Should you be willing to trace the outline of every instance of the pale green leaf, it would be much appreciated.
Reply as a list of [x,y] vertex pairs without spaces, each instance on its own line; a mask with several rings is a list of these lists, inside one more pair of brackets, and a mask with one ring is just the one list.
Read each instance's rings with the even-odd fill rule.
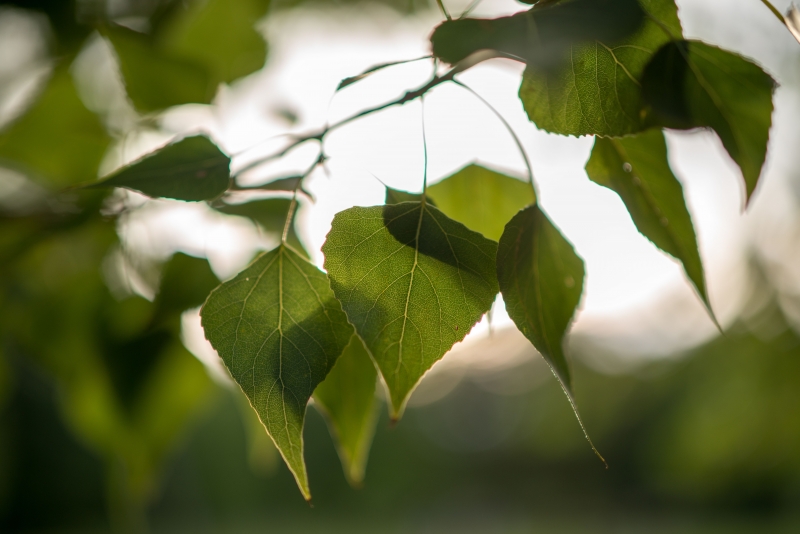
[[349,341],[353,331],[329,287],[325,274],[289,248],[283,245],[260,256],[245,270],[213,291],[201,311],[202,324],[206,336],[248,398],[295,478],[304,497],[311,499],[303,454],[303,427],[307,403],[318,384],[322,382]]
[[683,263],[687,275],[708,308],[711,308],[705,284],[704,273],[692,220],[685,203],[682,186],[672,172],[667,157],[667,149],[663,134],[660,130],[652,130],[635,136],[616,139],[597,138],[590,158],[586,166],[587,173],[593,181],[616,192],[624,202],[638,230],[659,248]]
[[462,340],[473,326],[490,307],[498,290],[495,272],[496,244],[444,215],[441,211],[423,202],[404,202],[396,205],[351,208],[337,214],[322,249],[332,288],[348,317],[378,366],[388,388],[391,414],[395,420],[400,417],[410,394],[424,373],[457,342]]
[[363,480],[365,469],[377,419],[377,404],[376,399],[377,371],[360,338],[354,333],[350,342],[326,378],[317,388],[314,393],[315,404],[324,412],[348,481],[355,487],[360,486]]
[[530,184],[475,164],[470,164],[452,175],[428,188],[427,193],[436,203],[437,207],[449,217],[495,241],[499,241],[506,223],[522,208],[535,202],[535,195]]
[[182,139],[147,155],[138,161],[124,167],[98,182],[85,186],[90,188],[109,187],[120,187],[137,191],[154,198],[159,197],[188,201],[210,200],[219,196],[227,189],[230,183],[230,158],[220,151],[216,145],[205,136],[195,136]]
[[644,96],[651,108],[649,119],[655,124],[672,128],[710,127],[716,132],[730,156],[739,165],[744,179],[748,202],[756,187],[766,156],[773,105],[772,99],[775,81],[753,62],[741,56],[698,41],[677,41],[664,46],[649,64],[642,78]]
[[148,36],[121,26],[113,26],[102,29],[102,33],[112,45],[117,56],[120,70],[128,96],[136,109],[142,112],[157,111],[168,107],[190,103],[209,103],[215,95],[217,85],[202,66],[195,62],[165,54],[155,47]]
[[28,111],[19,117],[0,134],[0,159],[4,165],[17,167],[35,181],[58,188],[96,179],[99,165],[107,149],[110,139],[99,118],[85,107],[78,95],[67,65],[61,65],[56,68],[39,97]]
[[570,373],[563,346],[563,340],[581,298],[585,271],[583,262],[571,245],[535,204],[519,212],[507,225],[499,243],[497,258],[497,277],[509,317],[542,355],[567,391],[571,391]]
[[178,8],[174,17],[165,23],[158,36],[158,42],[165,54],[193,62],[204,67],[210,75],[215,84],[222,82],[229,83],[236,79],[249,74],[261,68],[266,60],[267,48],[265,40],[255,28],[256,23],[267,11],[269,0],[206,0],[192,2],[188,8]]
[[636,33],[615,43],[597,40],[593,44],[574,45],[558,69],[541,69],[531,66],[526,69],[519,94],[529,118],[541,129],[554,133],[577,136],[591,134],[607,136],[623,136],[643,130],[646,126],[642,113],[643,103],[639,79],[649,61],[662,45],[681,36],[682,31],[674,0],[638,0],[647,16],[644,23]]

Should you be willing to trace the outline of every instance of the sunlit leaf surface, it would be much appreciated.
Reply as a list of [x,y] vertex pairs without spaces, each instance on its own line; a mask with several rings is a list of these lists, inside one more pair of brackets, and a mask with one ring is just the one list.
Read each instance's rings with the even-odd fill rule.
[[446,216],[436,208],[421,202],[404,202],[396,205],[351,208],[337,214],[322,249],[332,288],[348,317],[376,362],[389,390],[391,416],[396,420],[400,417],[410,394],[424,373],[464,336],[490,307],[498,290],[495,272],[496,244]]
[[499,240],[506,224],[519,210],[535,201],[535,195],[530,184],[475,164],[471,164],[428,188],[428,195],[436,201],[437,207],[449,217],[495,241]]
[[773,106],[772,97],[775,86],[774,80],[753,62],[737,54],[697,41],[677,41],[665,45],[652,60],[642,78],[644,96],[651,107],[651,122],[662,126],[686,129],[709,126],[717,133],[730,156],[739,165],[744,179],[748,202],[755,189],[766,157]]
[[283,245],[262,255],[245,270],[213,291],[201,311],[202,323],[206,336],[248,398],[293,474],[304,497],[311,499],[303,454],[303,428],[307,403],[318,384],[323,381],[350,340],[353,330],[330,289],[325,274],[287,247]]

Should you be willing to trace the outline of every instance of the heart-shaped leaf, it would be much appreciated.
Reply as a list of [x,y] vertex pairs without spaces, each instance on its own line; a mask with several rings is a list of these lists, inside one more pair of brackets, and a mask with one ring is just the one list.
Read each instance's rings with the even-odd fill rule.
[[772,96],[776,85],[774,80],[753,62],[737,54],[697,41],[676,41],[663,46],[648,65],[642,78],[643,95],[651,107],[649,121],[660,126],[685,129],[709,126],[716,132],[730,156],[740,167],[745,182],[746,196],[748,202],[757,185],[766,156],[773,107]]
[[396,420],[400,417],[410,394],[424,373],[457,342],[463,339],[472,327],[491,306],[498,290],[495,272],[496,244],[446,216],[436,208],[423,201],[371,207],[354,207],[337,214],[322,249],[332,289],[346,314],[377,364],[389,391],[391,417]]
[[303,426],[307,404],[316,387],[322,382],[350,340],[353,330],[332,293],[324,274],[289,248],[283,245],[260,256],[246,269],[211,293],[201,311],[202,324],[207,338],[220,355],[235,381],[240,385],[293,474],[304,497],[311,499],[303,454]]
[[525,72],[519,94],[529,118],[541,129],[557,134],[577,136],[591,134],[607,136],[623,136],[643,130],[646,126],[641,113],[643,103],[639,79],[646,65],[661,46],[673,39],[680,38],[682,31],[674,0],[638,0],[647,17],[640,28],[630,36],[615,42],[607,42],[599,39],[591,43],[573,46],[557,68],[542,69],[530,64]]

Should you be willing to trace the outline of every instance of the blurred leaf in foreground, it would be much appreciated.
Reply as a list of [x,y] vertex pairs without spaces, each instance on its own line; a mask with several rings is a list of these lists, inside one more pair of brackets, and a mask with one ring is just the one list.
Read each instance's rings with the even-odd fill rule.
[[99,165],[111,140],[98,117],[86,108],[79,98],[67,65],[62,64],[56,67],[42,92],[27,111],[8,126],[0,135],[0,162],[8,166],[16,167],[35,181],[54,188],[60,188],[96,179]]
[[776,85],[774,80],[753,62],[737,54],[697,41],[675,41],[663,46],[648,65],[642,77],[642,90],[650,110],[650,121],[659,126],[683,129],[710,127],[717,133],[728,153],[741,169],[745,184],[747,201],[749,201],[757,185],[766,156],[773,107],[772,96]]

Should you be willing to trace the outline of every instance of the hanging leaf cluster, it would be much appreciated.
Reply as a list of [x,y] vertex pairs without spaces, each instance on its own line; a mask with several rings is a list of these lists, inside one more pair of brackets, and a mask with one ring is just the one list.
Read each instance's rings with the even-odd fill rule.
[[[221,216],[244,217],[281,242],[210,293],[201,311],[203,329],[280,452],[306,500],[312,497],[304,459],[303,427],[307,406],[312,403],[326,415],[349,481],[358,485],[364,475],[382,384],[392,420],[400,420],[411,393],[428,370],[469,333],[501,294],[512,321],[546,360],[574,408],[569,359],[564,342],[582,298],[585,274],[584,262],[537,201],[534,184],[473,163],[417,194],[387,188],[384,205],[350,208],[335,215],[323,248],[325,271],[312,264],[294,225],[297,202],[314,201],[303,190],[303,181],[326,158],[323,152],[307,172],[252,188],[267,196],[237,204],[230,193],[245,190],[230,173],[231,158],[204,134],[179,139],[95,182],[93,177],[109,139],[94,115],[81,105],[65,68],[57,68],[37,103],[0,136],[0,154],[42,182],[60,187],[81,184],[83,189],[126,188],[151,197],[206,203]],[[432,58],[454,68],[396,100],[297,139],[294,145],[323,140],[327,133],[355,118],[418,98],[441,83],[454,82],[458,73],[487,57],[508,57],[526,64],[518,95],[529,119],[541,130],[561,135],[596,137],[586,169],[588,179],[619,194],[640,234],[683,265],[687,279],[710,312],[712,308],[692,218],[680,182],[670,167],[664,129],[711,129],[741,171],[747,201],[753,197],[766,158],[776,82],[754,61],[699,41],[684,38],[675,0],[541,0],[524,12],[496,19],[447,19],[431,35]],[[210,103],[218,86],[257,70],[266,60],[266,45],[253,24],[267,10],[264,1],[174,3],[146,33],[108,22],[97,29],[114,50],[129,99],[139,112],[153,112],[184,103]],[[68,164],[53,165],[23,144],[52,115],[77,132],[63,144],[46,137],[40,142]],[[342,80],[341,91],[376,71],[404,62],[389,62]]]

